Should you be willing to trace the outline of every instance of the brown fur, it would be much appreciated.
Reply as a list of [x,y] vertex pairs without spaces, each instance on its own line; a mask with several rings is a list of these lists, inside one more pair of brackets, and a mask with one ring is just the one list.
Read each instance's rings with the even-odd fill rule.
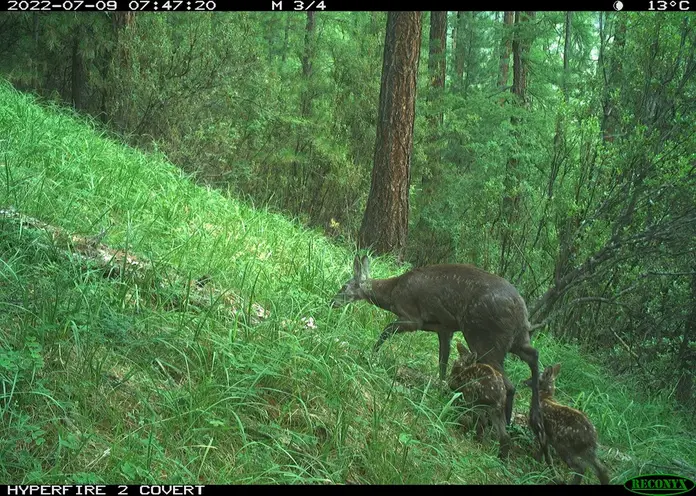
[[470,349],[477,354],[480,362],[491,366],[501,373],[506,389],[505,417],[508,424],[511,420],[515,387],[504,372],[504,359],[508,352],[515,354],[529,365],[532,375],[532,395],[530,423],[537,437],[543,439],[543,423],[541,419],[538,385],[539,375],[537,350],[530,345],[531,327],[525,302],[515,287],[505,279],[468,264],[452,264],[432,265],[416,268],[399,276],[385,279],[370,279],[369,274],[369,260],[365,257],[355,256],[353,278],[346,282],[333,299],[332,307],[337,308],[354,301],[365,300],[396,315],[398,319],[385,327],[373,349],[377,351],[384,342],[396,333],[424,330],[437,333],[439,340],[439,376],[445,381],[452,337],[456,331],[461,331]]
[[560,363],[546,368],[542,374],[539,385],[541,404],[546,442],[542,442],[538,460],[543,455],[549,465],[552,464],[549,446],[553,446],[558,454],[571,469],[576,472],[572,481],[573,485],[579,483],[589,465],[593,468],[602,484],[609,484],[609,476],[606,468],[596,456],[597,434],[595,427],[584,412],[561,404],[554,399],[555,389],[555,379],[560,370]]
[[[451,389],[462,393],[462,397],[467,407],[473,409],[474,419],[478,439],[482,441],[484,425],[491,424],[500,444],[499,455],[502,459],[508,455],[510,446],[510,437],[506,430],[505,416],[506,390],[502,374],[488,364],[475,363],[477,356],[475,352],[470,353],[461,342],[456,342],[460,357],[453,364],[448,384]],[[464,425],[470,423],[464,418],[459,421]]]

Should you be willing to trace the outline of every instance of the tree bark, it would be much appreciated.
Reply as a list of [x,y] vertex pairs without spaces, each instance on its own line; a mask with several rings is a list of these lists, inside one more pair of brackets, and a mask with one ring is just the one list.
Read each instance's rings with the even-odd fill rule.
[[535,12],[523,12],[517,11],[515,16],[517,31],[512,43],[513,51],[513,92],[518,98],[518,100],[522,106],[526,106],[527,102],[526,96],[527,82],[528,65],[525,60],[528,54],[530,47],[532,38],[528,35],[519,33],[524,29],[524,24],[535,17]]
[[[431,89],[430,96],[431,101],[436,101],[442,94],[445,86],[446,66],[446,45],[447,15],[447,11],[433,11],[431,14],[431,19],[429,45],[429,56],[428,65]],[[443,118],[441,111],[434,115],[431,124],[436,127],[442,124]]]
[[430,18],[429,54],[428,63],[428,70],[430,81],[430,87],[427,94],[428,108],[427,117],[429,138],[427,149],[429,172],[424,171],[421,180],[425,192],[424,197],[429,197],[433,183],[432,178],[439,176],[441,157],[441,146],[438,142],[443,121],[442,100],[444,92],[446,73],[446,45],[447,11],[432,11]]
[[514,19],[514,12],[510,11],[505,11],[504,13],[502,37],[499,69],[498,86],[499,90],[504,90],[507,86],[509,75],[509,62],[512,44],[512,27]]
[[370,191],[365,212],[359,234],[359,246],[380,253],[394,252],[399,260],[403,259],[408,233],[410,169],[415,113],[416,88],[421,38],[421,12],[402,12],[390,11],[388,15],[384,49],[382,77],[380,92],[376,141]]
[[465,46],[464,42],[465,26],[465,12],[461,11],[457,11],[457,19],[453,30],[452,41],[452,51],[454,55],[454,72],[453,87],[456,88],[460,86],[463,79],[464,65],[464,50]]

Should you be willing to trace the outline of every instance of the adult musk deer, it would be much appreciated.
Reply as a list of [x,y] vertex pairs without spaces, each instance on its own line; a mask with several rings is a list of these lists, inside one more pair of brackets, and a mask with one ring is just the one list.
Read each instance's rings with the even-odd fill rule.
[[338,292],[332,302],[332,307],[337,308],[354,301],[365,300],[396,315],[397,320],[386,326],[374,347],[375,352],[392,334],[420,330],[437,332],[439,340],[439,372],[441,380],[445,379],[453,334],[458,330],[462,332],[470,350],[477,354],[479,362],[491,365],[503,375],[506,391],[506,422],[510,424],[515,388],[504,371],[504,358],[510,351],[529,365],[532,375],[532,404],[530,414],[530,423],[539,440],[544,439],[538,392],[538,351],[530,345],[530,326],[526,305],[516,288],[503,278],[467,264],[447,264],[426,266],[414,269],[399,276],[386,279],[370,279],[368,257],[354,258],[354,275]]
[[[539,385],[545,432],[545,441],[540,443],[540,452],[548,464],[552,465],[551,455],[549,445],[553,446],[558,454],[571,469],[576,472],[572,481],[573,485],[579,483],[588,466],[592,466],[602,484],[609,484],[609,477],[606,467],[601,463],[596,454],[597,440],[597,433],[595,427],[584,412],[561,404],[555,401],[555,379],[560,370],[560,363],[546,368],[541,376]],[[531,386],[531,378],[524,383]]]

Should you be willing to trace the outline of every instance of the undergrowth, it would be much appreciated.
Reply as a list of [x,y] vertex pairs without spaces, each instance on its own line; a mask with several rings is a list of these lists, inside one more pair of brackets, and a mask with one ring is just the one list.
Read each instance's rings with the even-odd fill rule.
[[[458,410],[453,395],[438,385],[436,335],[413,333],[395,336],[374,356],[370,351],[379,332],[391,319],[388,313],[362,303],[331,311],[327,302],[350,275],[352,253],[292,221],[197,185],[160,155],[146,155],[102,135],[95,127],[56,107],[43,108],[5,84],[0,87],[0,208],[37,219],[70,235],[92,236],[106,229],[102,244],[140,260],[139,269],[109,277],[48,230],[20,222],[17,217],[0,213],[0,481],[19,483],[426,483],[509,484],[546,483],[569,473],[559,462],[555,472],[530,457],[534,444],[525,423],[530,393],[521,383],[530,373],[523,362],[510,356],[506,367],[517,388],[510,460],[500,462],[493,440],[479,444],[457,427]],[[616,484],[635,474],[665,471],[687,475],[696,462],[693,434],[668,397],[644,397],[629,376],[618,380],[573,347],[543,334],[533,336],[544,366],[560,361],[563,365],[557,387],[559,400],[586,410],[598,429],[603,457]],[[375,278],[399,273],[389,259],[376,259],[372,265]]]

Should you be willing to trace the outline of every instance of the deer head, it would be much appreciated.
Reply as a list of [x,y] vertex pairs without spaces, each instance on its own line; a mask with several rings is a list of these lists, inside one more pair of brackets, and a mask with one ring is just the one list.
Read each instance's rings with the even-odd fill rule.
[[466,348],[462,342],[458,341],[456,344],[457,349],[460,355],[457,361],[458,365],[463,368],[474,364],[478,358],[476,352],[471,352]]
[[370,288],[368,282],[369,278],[370,264],[369,259],[364,255],[361,260],[358,256],[355,256],[353,269],[354,273],[352,278],[345,283],[334,297],[331,304],[331,308],[338,308],[352,302],[362,300],[367,298],[367,292]]
[[[555,378],[559,375],[561,364],[557,363],[553,365],[546,367],[541,375],[539,382],[539,390],[547,397],[553,397],[555,393]],[[524,385],[531,387],[531,378],[524,381]]]

